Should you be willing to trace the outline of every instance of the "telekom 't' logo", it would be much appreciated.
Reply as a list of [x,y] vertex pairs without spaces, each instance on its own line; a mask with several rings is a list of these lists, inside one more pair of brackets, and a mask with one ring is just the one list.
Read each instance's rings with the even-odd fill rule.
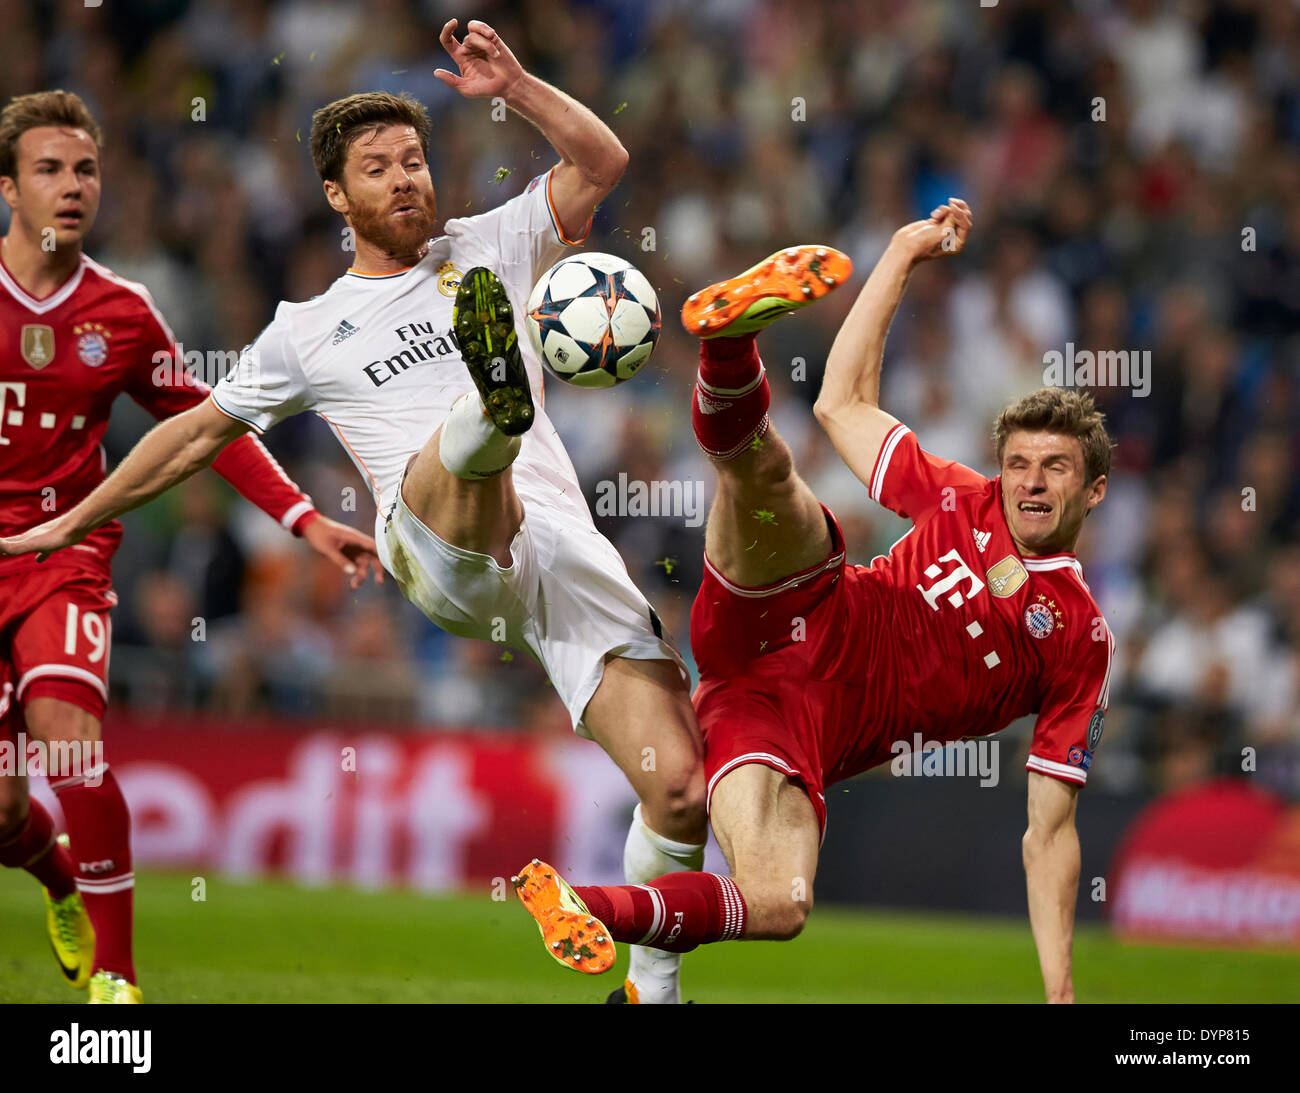
[[[956,566],[944,575],[944,570],[938,563],[929,565],[924,572],[925,576],[933,580],[943,576],[927,589],[918,584],[917,588],[931,608],[936,612],[940,610],[938,599],[951,591],[946,597],[948,603],[955,608],[961,607],[964,601],[972,598],[985,588],[985,584],[967,566],[957,550],[953,549],[939,558],[938,562],[955,562]],[[970,581],[964,593],[956,588],[962,581]]]

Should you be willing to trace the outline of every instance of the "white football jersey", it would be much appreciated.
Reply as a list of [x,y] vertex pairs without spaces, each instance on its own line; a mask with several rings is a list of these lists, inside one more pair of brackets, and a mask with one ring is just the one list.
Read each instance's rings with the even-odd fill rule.
[[280,302],[273,320],[243,353],[239,366],[213,389],[212,399],[220,410],[262,432],[291,415],[312,410],[324,419],[345,448],[373,494],[381,521],[392,505],[409,458],[423,448],[461,394],[474,388],[452,332],[452,312],[459,280],[472,266],[488,267],[502,280],[515,312],[521,352],[534,394],[536,416],[513,465],[516,489],[521,497],[566,508],[592,522],[573,467],[556,431],[542,409],[543,369],[523,328],[526,301],[537,278],[561,257],[566,243],[549,199],[550,172],[533,180],[525,192],[484,214],[445,222],[445,234],[432,240],[426,257],[406,271],[378,276],[347,271],[323,294],[303,303]]

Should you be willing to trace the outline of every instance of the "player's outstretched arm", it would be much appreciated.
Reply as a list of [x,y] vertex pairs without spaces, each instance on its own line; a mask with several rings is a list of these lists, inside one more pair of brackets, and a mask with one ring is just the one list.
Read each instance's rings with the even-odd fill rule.
[[837,335],[828,358],[824,381],[813,411],[840,455],[863,483],[869,485],[882,444],[897,420],[879,408],[879,388],[885,340],[912,269],[920,262],[961,252],[971,227],[971,212],[964,201],[951,198],[949,203],[936,209],[929,218],[899,228],[872,272]]
[[1022,841],[1022,853],[1026,876],[1030,922],[1039,957],[1047,1001],[1052,1004],[1074,1002],[1071,957],[1075,905],[1077,900],[1080,865],[1080,847],[1075,822],[1078,787],[1052,777],[1030,771],[1028,778],[1028,827]]
[[550,198],[565,238],[575,240],[582,238],[596,206],[616,186],[628,162],[628,153],[614,133],[585,106],[524,70],[511,51],[490,26],[480,20],[469,20],[463,41],[454,37],[457,20],[451,19],[443,27],[439,39],[460,70],[460,76],[439,68],[434,74],[465,97],[476,98],[501,96],[507,106],[535,125],[561,157],[550,183]]
[[93,531],[126,512],[135,509],[213,462],[223,447],[250,429],[248,425],[220,412],[208,398],[187,411],[168,418],[145,435],[105,481],[75,507],[53,519],[19,535],[0,540],[0,554],[12,555],[36,552],[40,561],[54,552],[77,543]]

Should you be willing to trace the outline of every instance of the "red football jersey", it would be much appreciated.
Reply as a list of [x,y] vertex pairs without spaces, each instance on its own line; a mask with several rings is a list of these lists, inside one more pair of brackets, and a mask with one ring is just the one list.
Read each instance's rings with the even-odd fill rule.
[[[40,301],[29,295],[0,263],[0,536],[23,532],[73,507],[103,480],[106,468],[101,441],[114,399],[124,391],[160,420],[188,409],[206,398],[209,389],[180,368],[174,337],[143,286],[124,279],[83,255],[75,272],[60,288]],[[246,435],[226,447],[213,465],[241,494],[288,527],[313,507],[256,439]],[[107,570],[122,533],[116,520],[46,562]],[[34,554],[0,558],[0,576],[35,566]]]
[[887,434],[869,484],[871,498],[914,522],[913,528],[863,575],[865,584],[885,583],[890,642],[877,644],[877,677],[895,682],[872,693],[893,708],[873,709],[873,717],[893,726],[895,739],[916,730],[929,739],[947,741],[994,733],[1018,717],[1038,713],[1026,769],[1084,785],[1108,707],[1113,638],[1085,582],[1081,565],[1072,553],[1021,558],[1003,513],[1001,481],[922,451],[913,432],[900,423]]

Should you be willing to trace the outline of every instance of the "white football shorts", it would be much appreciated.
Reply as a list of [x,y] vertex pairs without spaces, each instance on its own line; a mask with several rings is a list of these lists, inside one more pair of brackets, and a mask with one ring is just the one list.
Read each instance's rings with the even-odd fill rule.
[[386,521],[381,514],[375,531],[379,557],[408,599],[441,628],[453,634],[528,649],[541,664],[568,711],[576,734],[591,739],[581,716],[602,678],[605,658],[611,654],[637,660],[671,660],[677,665],[688,688],[691,682],[684,661],[650,604],[632,581],[618,551],[593,525],[566,508],[548,505],[532,496],[519,475],[514,482],[524,508],[524,519],[511,544],[512,566],[503,569],[491,556],[462,549],[442,540],[409,510],[399,492]]

